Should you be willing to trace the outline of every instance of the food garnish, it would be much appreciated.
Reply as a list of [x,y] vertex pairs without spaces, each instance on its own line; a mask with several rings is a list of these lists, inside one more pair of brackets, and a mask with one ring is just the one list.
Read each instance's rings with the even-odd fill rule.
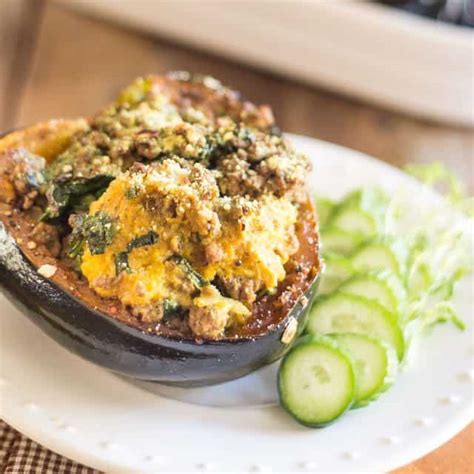
[[[420,211],[413,216],[412,197],[402,190],[390,196],[378,189],[364,188],[356,190],[339,201],[317,197],[316,202],[320,215],[323,254],[326,265],[319,292],[310,312],[305,335],[284,358],[280,367],[279,386],[281,403],[295,419],[308,426],[319,427],[335,420],[348,409],[364,406],[377,399],[394,382],[398,369],[407,367],[411,346],[426,329],[438,323],[450,322],[463,331],[465,325],[458,315],[452,300],[456,283],[474,268],[473,255],[472,214],[466,211],[470,200],[465,198],[461,186],[454,176],[439,164],[409,166],[408,170],[426,184],[424,191],[432,198],[432,186],[443,184],[446,198],[437,197],[445,212]],[[346,367],[352,364],[353,374]],[[451,221],[446,220],[446,215],[452,215]]]

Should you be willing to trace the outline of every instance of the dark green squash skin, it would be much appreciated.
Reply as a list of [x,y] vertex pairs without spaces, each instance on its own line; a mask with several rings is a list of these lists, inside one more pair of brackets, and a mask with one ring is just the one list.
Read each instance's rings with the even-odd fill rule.
[[319,275],[316,276],[309,287],[282,321],[265,334],[256,338],[243,338],[221,341],[211,341],[200,343],[194,341],[149,334],[93,309],[64,291],[54,283],[40,275],[25,256],[3,224],[0,221],[0,287],[7,298],[43,331],[67,349],[89,361],[119,374],[138,379],[182,386],[194,386],[215,384],[243,376],[256,369],[281,357],[291,347],[280,342],[290,316],[298,319],[298,331],[301,332],[318,285]]

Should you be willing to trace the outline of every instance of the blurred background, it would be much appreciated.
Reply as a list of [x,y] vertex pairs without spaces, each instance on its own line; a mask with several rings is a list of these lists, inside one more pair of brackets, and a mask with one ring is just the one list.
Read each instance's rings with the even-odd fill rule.
[[184,69],[216,76],[251,100],[272,105],[281,129],[341,144],[370,154],[396,165],[417,161],[444,161],[466,180],[473,190],[474,144],[474,0],[306,0],[0,0],[0,129],[4,130],[52,117],[90,115],[113,97],[120,88],[138,75]]
[[[89,116],[113,99],[117,91],[137,76],[174,70],[185,70],[215,76],[253,101],[271,105],[281,129],[340,144],[369,154],[399,167],[407,163],[441,161],[461,177],[470,192],[474,192],[474,0],[206,0],[0,0],[0,130],[4,131],[54,117]],[[452,472],[455,459],[464,467],[456,472],[471,472],[474,430],[472,425],[446,446],[400,471],[407,474],[427,472]]]

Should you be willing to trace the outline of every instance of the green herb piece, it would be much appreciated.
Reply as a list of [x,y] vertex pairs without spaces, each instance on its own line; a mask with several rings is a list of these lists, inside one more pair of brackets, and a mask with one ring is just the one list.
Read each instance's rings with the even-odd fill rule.
[[137,237],[130,241],[127,247],[127,251],[129,252],[135,248],[151,245],[155,244],[158,240],[158,235],[153,231],[149,231],[148,233],[142,236]]
[[131,271],[128,260],[128,251],[123,251],[115,255],[115,265],[116,275],[118,275],[123,271],[127,271],[125,272],[130,273]]
[[123,271],[130,273],[131,271],[128,260],[129,253],[134,249],[155,244],[158,240],[158,235],[153,231],[149,231],[148,233],[133,239],[128,243],[126,250],[116,254],[115,258],[115,262],[116,274],[119,275]]
[[72,258],[82,255],[84,242],[86,243],[92,255],[103,254],[107,246],[111,244],[116,234],[116,228],[113,217],[105,212],[100,211],[93,215],[80,215],[76,216],[71,235],[68,255]]
[[180,307],[178,303],[173,300],[169,299],[165,299],[163,302],[163,312],[164,310],[163,316],[164,321],[172,315],[179,311]]
[[175,263],[181,267],[186,274],[190,280],[196,287],[196,288],[200,289],[209,284],[209,283],[200,273],[195,270],[189,261],[185,257],[178,255],[174,255],[169,258],[169,260]]
[[107,175],[100,175],[92,178],[78,178],[62,182],[60,181],[53,183],[47,193],[48,205],[44,214],[41,220],[50,220],[58,217],[71,208],[84,207],[83,196],[91,195],[96,199],[103,193],[114,177]]
[[67,254],[71,259],[75,259],[82,256],[83,250],[83,246],[85,242],[85,240],[83,236],[78,234],[75,234],[73,230],[71,237]]
[[96,193],[94,194],[87,194],[83,196],[81,196],[74,200],[74,211],[77,212],[88,212],[91,204],[95,201],[101,196]]

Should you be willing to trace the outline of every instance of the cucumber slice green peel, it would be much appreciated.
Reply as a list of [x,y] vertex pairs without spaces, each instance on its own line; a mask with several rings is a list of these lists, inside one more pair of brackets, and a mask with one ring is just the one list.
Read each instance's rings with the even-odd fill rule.
[[404,341],[401,329],[398,324],[396,315],[388,311],[381,305],[367,298],[337,291],[329,295],[318,298],[311,309],[306,329],[307,333],[315,335],[322,334],[350,332],[367,335],[385,342],[394,348],[400,361],[404,354]]
[[399,240],[395,241],[388,239],[375,239],[361,245],[350,254],[350,258],[354,266],[359,272],[372,271],[390,271],[396,274],[403,280],[405,274],[407,249],[403,242]]
[[406,291],[404,285],[397,275],[389,271],[384,272],[376,272],[358,273],[343,282],[338,289],[345,293],[362,296],[375,301],[388,310],[396,314],[400,321],[400,314],[403,309],[404,303],[406,300]]
[[365,240],[364,236],[343,230],[333,225],[326,225],[321,231],[321,247],[324,255],[331,252],[343,255],[349,255],[355,251]]
[[343,282],[351,277],[356,272],[350,260],[345,257],[335,254],[329,254],[324,257],[324,264],[325,264],[318,290],[318,294],[322,295],[330,293],[339,287]]
[[378,225],[376,220],[373,215],[366,211],[355,207],[346,207],[337,211],[335,216],[330,220],[329,225],[336,227],[342,230],[359,236],[366,239],[373,237],[377,234]]
[[349,194],[340,202],[331,215],[329,220],[330,224],[342,230],[362,236],[366,239],[376,236],[384,228],[384,220],[385,214],[388,204],[387,196],[380,190],[376,188],[366,188],[354,191]]
[[331,335],[338,345],[350,355],[352,361],[356,376],[357,383],[355,395],[355,401],[352,408],[357,408],[365,406],[376,399],[393,384],[397,373],[398,365],[397,356],[393,348],[386,344],[363,334],[345,333]]
[[278,385],[281,404],[299,423],[311,427],[322,427],[334,421],[350,408],[354,400],[356,385],[355,372],[349,357],[331,338],[320,336],[304,336],[283,359],[278,374]]
[[316,208],[318,219],[318,221],[320,228],[324,227],[330,219],[333,212],[336,207],[336,203],[328,198],[317,196],[315,199]]

